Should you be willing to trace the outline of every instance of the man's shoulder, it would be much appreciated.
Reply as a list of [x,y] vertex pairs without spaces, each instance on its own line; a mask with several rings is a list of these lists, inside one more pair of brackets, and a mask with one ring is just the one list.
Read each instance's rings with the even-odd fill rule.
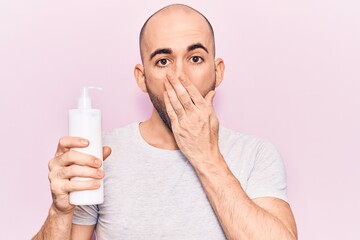
[[243,150],[258,151],[265,147],[265,148],[272,147],[273,147],[273,144],[267,139],[256,135],[248,134],[228,128],[221,126],[219,130],[219,142],[220,148],[227,149],[229,150],[235,148],[240,148]]
[[220,126],[219,133],[219,140],[225,142],[229,143],[229,142],[248,143],[254,143],[264,141],[265,139],[255,135],[248,134],[235,130],[222,126]]

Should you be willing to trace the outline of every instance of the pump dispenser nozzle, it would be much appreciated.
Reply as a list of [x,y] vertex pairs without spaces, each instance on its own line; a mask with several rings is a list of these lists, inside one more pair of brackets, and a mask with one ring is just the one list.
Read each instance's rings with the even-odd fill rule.
[[88,87],[83,87],[82,90],[81,95],[78,99],[78,108],[81,109],[87,109],[92,108],[91,99],[88,94],[88,90],[91,89],[103,90],[101,89],[103,88],[90,86]]

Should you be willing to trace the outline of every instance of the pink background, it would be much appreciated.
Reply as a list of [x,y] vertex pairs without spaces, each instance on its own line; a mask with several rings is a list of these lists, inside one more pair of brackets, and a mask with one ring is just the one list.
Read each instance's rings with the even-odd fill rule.
[[[217,113],[222,124],[233,129],[267,138],[277,146],[287,166],[289,198],[297,221],[300,239],[360,239],[360,209],[359,204],[360,164],[359,144],[360,126],[360,3],[356,0],[318,0],[292,1],[283,0],[223,1],[184,1],[204,13],[213,24],[215,30],[218,56],[224,58],[226,65],[225,80],[218,90],[216,101]],[[51,201],[49,188],[47,163],[55,151],[58,139],[67,133],[67,110],[75,106],[80,87],[86,85],[102,86],[104,91],[92,93],[94,105],[103,110],[103,124],[105,131],[148,117],[151,108],[147,96],[138,89],[132,73],[134,65],[140,61],[138,51],[138,33],[143,23],[150,14],[171,1],[77,1],[2,0],[0,4],[0,78],[1,82],[0,109],[1,186],[0,195],[0,239],[28,239],[38,231],[46,217]]]

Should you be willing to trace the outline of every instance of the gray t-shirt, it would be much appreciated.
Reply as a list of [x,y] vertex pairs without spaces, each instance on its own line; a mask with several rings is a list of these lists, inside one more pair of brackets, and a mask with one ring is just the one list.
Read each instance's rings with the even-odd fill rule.
[[[166,150],[155,148],[144,141],[139,132],[139,122],[115,130],[103,136],[104,144],[112,148],[112,153],[104,163],[105,177],[104,181],[105,199],[103,204],[90,206],[77,206],[73,218],[73,223],[83,225],[96,225],[96,237],[101,240],[108,239],[135,240],[164,239],[181,240],[192,239],[217,240],[226,238],[208,199],[194,170],[189,162],[179,150]],[[275,197],[287,201],[286,192],[286,179],[284,165],[278,153],[272,144],[256,137],[244,135],[222,127],[219,132],[219,146],[222,154],[232,172],[237,178],[250,198],[267,197]]]

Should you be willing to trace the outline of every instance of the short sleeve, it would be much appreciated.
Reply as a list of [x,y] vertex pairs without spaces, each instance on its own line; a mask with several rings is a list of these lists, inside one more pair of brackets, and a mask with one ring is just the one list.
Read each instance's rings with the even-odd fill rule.
[[76,206],[73,217],[72,222],[73,224],[86,225],[94,225],[97,223],[98,219],[98,205],[86,205],[82,206]]
[[254,165],[248,179],[246,192],[251,199],[262,197],[272,197],[281,199],[288,202],[286,191],[287,186],[286,181],[286,172],[284,164],[279,154],[274,145],[267,141],[262,141],[259,146],[256,153],[255,158]]

